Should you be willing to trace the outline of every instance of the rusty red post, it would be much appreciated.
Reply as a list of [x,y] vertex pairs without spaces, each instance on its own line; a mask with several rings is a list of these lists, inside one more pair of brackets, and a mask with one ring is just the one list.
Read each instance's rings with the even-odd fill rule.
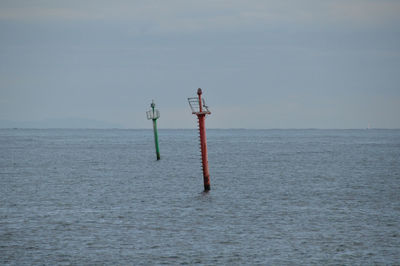
[[207,145],[206,137],[205,120],[205,113],[203,113],[202,106],[202,100],[201,98],[202,90],[199,88],[197,93],[199,98],[200,113],[197,114],[198,118],[200,135],[200,140],[202,159],[203,176],[204,182],[204,190],[206,191],[210,190],[210,179],[208,162]]
[[[199,126],[200,140],[200,144],[202,159],[203,178],[204,182],[204,190],[209,192],[210,188],[210,176],[209,172],[208,161],[207,146],[206,137],[205,118],[207,114],[212,114],[208,110],[207,105],[206,107],[201,96],[203,91],[199,88],[197,92],[198,96],[198,99],[194,98],[188,98],[190,105],[192,109],[192,113],[197,115],[198,119]],[[206,110],[203,110],[203,106],[204,108]]]

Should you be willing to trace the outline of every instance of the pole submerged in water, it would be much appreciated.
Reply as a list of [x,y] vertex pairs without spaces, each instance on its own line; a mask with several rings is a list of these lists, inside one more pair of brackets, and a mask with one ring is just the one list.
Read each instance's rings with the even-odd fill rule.
[[158,140],[157,124],[157,120],[160,116],[160,114],[159,110],[155,109],[155,105],[154,100],[153,100],[150,106],[151,106],[152,110],[146,112],[147,116],[148,119],[153,121],[153,125],[154,137],[155,145],[157,160],[160,160],[160,156]]
[[206,138],[205,117],[211,113],[205,103],[201,96],[203,91],[199,88],[197,92],[198,97],[192,98],[188,98],[189,104],[192,110],[192,114],[196,114],[198,118],[199,129],[200,139],[200,144],[202,160],[203,175],[204,185],[204,190],[209,192],[210,188],[210,177],[208,164],[207,143]]

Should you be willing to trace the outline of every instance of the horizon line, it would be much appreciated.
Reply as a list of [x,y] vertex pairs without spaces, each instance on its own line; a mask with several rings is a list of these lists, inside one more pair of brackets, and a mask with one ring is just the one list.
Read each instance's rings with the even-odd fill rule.
[[[75,130],[152,130],[152,128],[135,128],[113,127],[87,127],[89,128],[81,127],[0,127],[0,130],[17,130],[21,129],[34,130]],[[315,127],[303,128],[248,128],[215,128],[211,127],[207,130],[400,130],[400,128],[319,128]],[[192,128],[157,128],[160,130],[198,130],[194,127]]]

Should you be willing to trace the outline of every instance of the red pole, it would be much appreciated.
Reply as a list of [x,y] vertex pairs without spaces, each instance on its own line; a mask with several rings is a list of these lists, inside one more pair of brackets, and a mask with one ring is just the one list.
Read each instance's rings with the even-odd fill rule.
[[210,190],[210,179],[208,163],[207,146],[206,139],[205,118],[206,113],[202,113],[202,103],[201,96],[202,92],[200,88],[199,88],[197,93],[199,97],[199,111],[201,111],[197,114],[199,123],[200,139],[201,146],[202,162],[203,173],[204,185],[204,190],[206,191]]

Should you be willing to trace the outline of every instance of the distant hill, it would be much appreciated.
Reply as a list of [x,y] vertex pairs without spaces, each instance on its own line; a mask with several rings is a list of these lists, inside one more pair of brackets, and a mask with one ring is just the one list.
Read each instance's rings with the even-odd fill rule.
[[78,118],[65,118],[63,119],[48,119],[36,121],[20,121],[0,120],[0,128],[98,128],[125,128],[121,125],[116,123],[112,123],[98,120]]

